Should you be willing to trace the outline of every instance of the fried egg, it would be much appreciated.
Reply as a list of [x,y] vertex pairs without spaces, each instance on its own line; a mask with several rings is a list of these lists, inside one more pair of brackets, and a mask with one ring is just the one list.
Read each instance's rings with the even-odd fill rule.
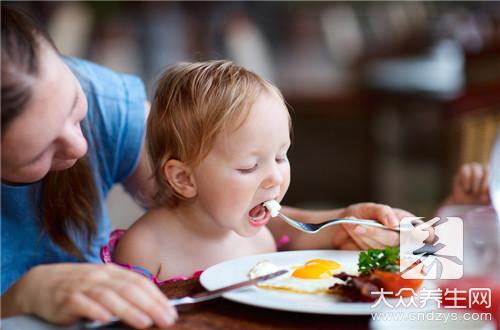
[[320,259],[314,259],[308,261],[301,265],[296,265],[278,266],[267,260],[257,263],[248,273],[249,278],[253,278],[271,273],[282,269],[286,269],[290,272],[276,278],[257,284],[258,287],[268,289],[286,291],[305,294],[323,294],[328,293],[330,287],[337,283],[343,283],[343,281],[332,276],[340,272],[342,268],[340,264],[332,260]]

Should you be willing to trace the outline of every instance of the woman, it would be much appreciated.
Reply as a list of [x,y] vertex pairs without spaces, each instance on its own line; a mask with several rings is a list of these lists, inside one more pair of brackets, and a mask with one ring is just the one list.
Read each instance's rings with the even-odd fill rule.
[[[106,243],[110,229],[110,222],[106,212],[105,199],[113,184],[122,183],[135,198],[147,203],[152,184],[142,148],[147,103],[142,82],[135,77],[118,74],[89,62],[61,57],[47,35],[26,16],[12,9],[2,7],[2,112],[1,116],[2,224],[2,317],[20,314],[35,314],[54,323],[68,323],[82,317],[105,322],[115,314],[133,327],[143,328],[153,325],[164,327],[173,323],[178,315],[162,293],[143,276],[113,266],[99,265],[98,249]],[[374,236],[373,230],[352,226],[333,226],[319,235],[331,235],[333,248],[365,248],[397,244],[398,236],[388,230]],[[371,217],[390,225],[395,225],[400,217],[409,213],[382,205],[368,203],[354,205],[345,209],[317,212],[288,209],[289,214],[297,218],[317,221],[336,216]],[[315,241],[316,235],[301,235],[291,227],[276,221],[271,228],[274,236],[291,235],[293,248],[299,248],[307,241]]]

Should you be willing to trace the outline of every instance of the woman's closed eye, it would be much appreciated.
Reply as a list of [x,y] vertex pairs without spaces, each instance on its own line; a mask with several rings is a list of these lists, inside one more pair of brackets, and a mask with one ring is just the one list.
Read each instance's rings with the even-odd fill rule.
[[237,169],[240,173],[247,174],[254,172],[257,169],[258,165],[259,164],[254,164],[256,165],[240,168]]

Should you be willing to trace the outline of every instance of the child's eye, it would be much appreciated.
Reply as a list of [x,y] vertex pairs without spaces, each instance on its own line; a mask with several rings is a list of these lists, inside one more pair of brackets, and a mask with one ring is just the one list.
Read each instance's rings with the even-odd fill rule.
[[251,173],[255,171],[257,169],[258,165],[259,164],[255,164],[255,165],[249,168],[244,168],[238,169],[239,172],[245,174]]
[[280,156],[276,158],[276,162],[278,163],[282,163],[288,161],[287,155],[283,155],[285,156]]

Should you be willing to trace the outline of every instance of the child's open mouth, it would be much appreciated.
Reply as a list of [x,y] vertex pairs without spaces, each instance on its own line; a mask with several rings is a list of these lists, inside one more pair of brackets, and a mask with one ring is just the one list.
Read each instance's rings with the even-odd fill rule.
[[267,208],[263,206],[263,203],[261,203],[249,210],[249,221],[252,226],[258,227],[266,225],[269,220],[270,216],[270,213]]

